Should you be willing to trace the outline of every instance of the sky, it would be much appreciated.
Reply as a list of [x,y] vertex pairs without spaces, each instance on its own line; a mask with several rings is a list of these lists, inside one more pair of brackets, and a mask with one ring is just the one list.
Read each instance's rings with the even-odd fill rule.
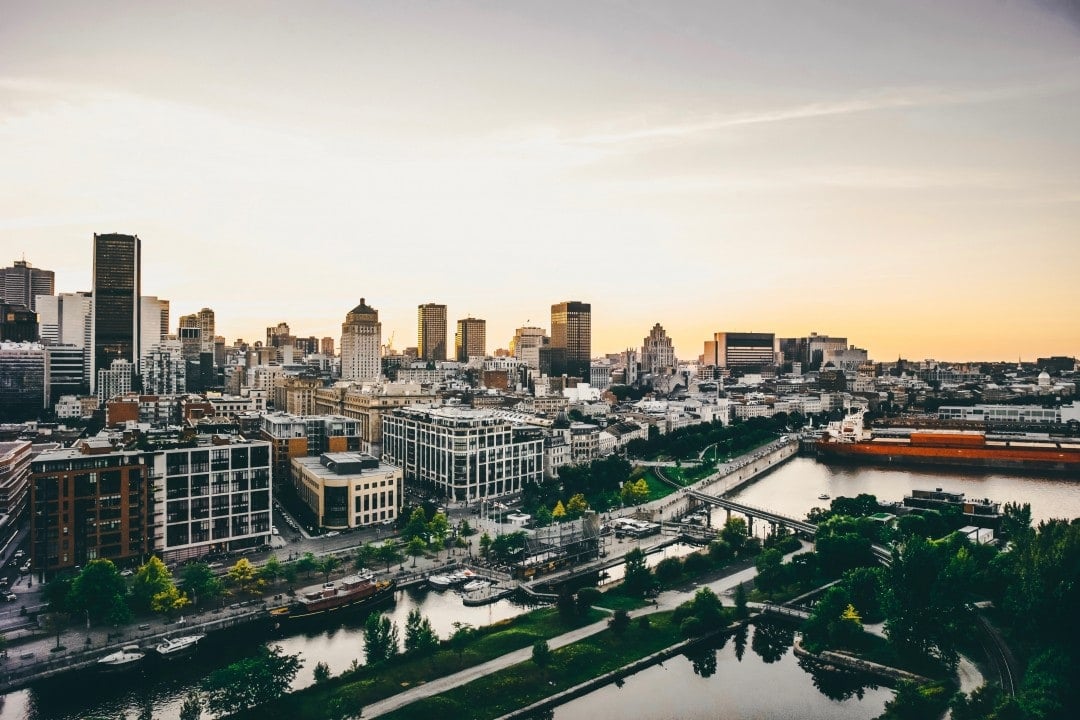
[[173,318],[210,306],[226,339],[264,340],[266,327],[285,320],[297,335],[338,336],[345,314],[365,297],[397,349],[416,344],[416,306],[430,301],[447,304],[450,323],[469,315],[487,319],[488,350],[506,346],[518,325],[550,326],[550,305],[567,299],[591,302],[594,355],[639,346],[655,322],[664,325],[681,359],[695,359],[715,331],[842,335],[877,359],[1010,360],[1080,352],[1080,3],[1075,0],[808,0],[797,2],[482,1],[290,2],[0,2],[0,264],[23,258],[56,273],[57,291],[89,290],[93,233],[136,233],[143,242],[142,293],[170,299]]

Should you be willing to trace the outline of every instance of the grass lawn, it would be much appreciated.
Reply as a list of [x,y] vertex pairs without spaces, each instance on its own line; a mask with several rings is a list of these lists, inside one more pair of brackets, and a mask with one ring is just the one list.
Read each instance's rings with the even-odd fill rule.
[[292,720],[328,720],[331,716],[330,709],[335,708],[355,714],[365,705],[395,694],[415,685],[477,665],[515,650],[532,645],[539,640],[557,636],[573,628],[595,622],[606,616],[603,612],[593,610],[573,623],[563,622],[555,608],[544,608],[481,628],[460,653],[446,647],[427,657],[398,656],[385,663],[362,667],[355,672],[347,672],[326,682],[289,694],[278,701],[234,716],[240,718],[286,717]]
[[662,498],[676,492],[676,489],[658,479],[652,467],[645,470],[642,476],[645,480],[649,488],[650,494],[648,500],[650,501]]
[[624,666],[636,660],[671,646],[682,639],[672,621],[670,612],[651,615],[649,627],[642,628],[636,621],[619,637],[608,630],[574,644],[553,651],[551,664],[544,669],[529,661],[485,677],[436,697],[422,700],[385,716],[389,720],[426,720],[437,717],[457,717],[484,720],[497,717]]

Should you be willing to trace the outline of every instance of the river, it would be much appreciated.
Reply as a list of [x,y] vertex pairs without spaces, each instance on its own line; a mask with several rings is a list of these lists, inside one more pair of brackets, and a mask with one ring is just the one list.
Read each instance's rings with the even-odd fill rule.
[[[627,678],[623,684],[601,689],[554,711],[558,720],[593,717],[659,718],[736,717],[775,718],[869,718],[879,714],[891,691],[879,688],[851,689],[843,681],[827,675],[808,674],[778,641],[771,652],[768,634],[761,640],[751,631],[750,649],[765,648],[765,658],[758,652],[736,652],[736,638],[715,653],[716,672],[703,678],[700,670],[711,668],[712,661],[700,658],[693,662],[681,656]],[[884,501],[899,500],[912,489],[940,487],[1002,502],[1013,501],[1031,502],[1034,520],[1080,516],[1080,483],[1060,478],[1035,478],[988,472],[965,473],[826,465],[798,456],[732,496],[740,501],[802,518],[811,507],[828,504],[817,496],[823,492],[833,497],[869,492]],[[176,720],[185,694],[210,672],[251,653],[266,637],[239,633],[204,640],[193,662],[178,663],[140,676],[104,681],[88,673],[72,675],[0,697],[0,720],[84,720],[89,717],[137,717],[141,708],[152,707],[154,720]],[[409,610],[419,608],[442,637],[450,635],[456,621],[480,627],[519,614],[528,608],[507,600],[476,608],[465,607],[456,592],[402,591],[385,610],[402,630]],[[310,686],[316,662],[326,662],[333,674],[343,671],[355,660],[363,663],[361,621],[359,617],[343,626],[270,640],[290,653],[300,653],[305,662],[293,688]],[[664,554],[683,555],[691,548],[675,545]],[[612,568],[609,583],[620,576],[622,568]],[[665,555],[650,556],[651,565]]]

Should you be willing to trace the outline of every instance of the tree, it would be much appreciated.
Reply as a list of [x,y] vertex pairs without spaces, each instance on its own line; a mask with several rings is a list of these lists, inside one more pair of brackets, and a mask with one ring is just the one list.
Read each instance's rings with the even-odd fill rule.
[[598,588],[592,587],[585,587],[578,591],[576,598],[576,608],[578,616],[585,616],[593,606],[597,604],[602,598],[602,593]]
[[67,627],[71,618],[69,614],[61,612],[50,612],[44,616],[44,629],[48,634],[55,635],[56,641],[55,650],[62,649],[60,642],[61,635]]
[[429,533],[426,514],[423,507],[418,507],[413,510],[405,527],[402,533],[403,538],[408,542],[415,538],[422,538],[425,543],[428,541]]
[[329,576],[342,565],[341,559],[334,555],[326,555],[319,560],[317,564],[318,571],[324,575],[324,582],[329,582]]
[[75,576],[65,573],[54,578],[45,585],[42,592],[46,602],[50,611],[59,612],[70,612],[69,601]]
[[560,618],[565,622],[569,622],[576,618],[577,614],[577,610],[573,594],[567,585],[563,585],[559,590],[556,601],[556,607]]
[[406,553],[413,558],[412,566],[414,569],[417,565],[417,558],[424,555],[428,544],[420,536],[414,536],[408,543],[406,549]]
[[356,549],[353,558],[353,567],[357,570],[362,570],[378,561],[378,548],[368,541]]
[[634,548],[624,556],[625,569],[622,587],[630,594],[640,596],[652,586],[653,580],[652,573],[646,565],[644,552],[639,548]]
[[315,666],[313,670],[313,679],[316,684],[320,684],[328,681],[331,677],[331,673],[328,664],[320,660]]
[[186,594],[181,593],[175,585],[169,584],[165,589],[153,596],[150,603],[150,609],[154,612],[161,614],[170,614],[187,606],[191,603]]
[[562,522],[566,519],[567,511],[561,500],[559,500],[551,511],[552,520],[555,522]]
[[257,568],[246,558],[241,558],[227,571],[226,576],[229,583],[235,585],[242,592],[258,593],[261,588],[265,585],[265,581],[259,578]]
[[734,596],[735,612],[736,619],[744,619],[748,617],[747,596],[744,584],[741,583],[736,587]]
[[190,692],[185,699],[181,707],[179,715],[179,720],[200,720],[202,712],[202,703],[197,692]]
[[899,549],[894,551],[887,584],[890,590],[886,605],[886,634],[897,647],[915,656],[935,655],[949,666],[957,661],[956,642],[962,635],[962,624],[968,613],[962,595],[964,589],[951,581],[944,571],[949,560],[947,545],[930,542],[920,537],[910,537]]
[[436,512],[428,524],[428,532],[433,544],[440,548],[444,546],[446,538],[450,535],[450,526],[446,515],[441,512]]
[[281,563],[276,556],[272,555],[259,569],[259,577],[263,579],[268,583],[273,584],[283,575],[283,569]]
[[228,715],[255,707],[276,700],[284,695],[304,663],[298,655],[285,654],[280,646],[268,647],[262,646],[252,656],[231,664],[210,674],[202,684],[207,696],[207,706],[210,711],[220,715]]
[[468,537],[476,533],[476,531],[471,525],[467,519],[462,519],[459,525],[458,534],[463,537]]
[[746,521],[739,517],[731,517],[726,522],[721,531],[721,539],[737,554],[745,547],[748,536],[747,526]]
[[370,665],[387,660],[399,652],[399,632],[397,626],[386,616],[376,612],[369,615],[365,623],[363,633],[366,664]]
[[197,604],[199,599],[212,600],[220,594],[222,589],[221,581],[216,577],[212,569],[206,563],[196,562],[184,566],[180,574],[183,587],[185,591],[192,599],[193,603]]
[[160,604],[167,606],[174,601],[178,601],[180,596],[176,589],[172,574],[162,561],[156,556],[152,556],[146,563],[139,567],[134,577],[131,590],[131,598],[132,604],[136,610],[144,612],[153,609],[157,612],[166,611],[154,609],[154,598],[160,595],[167,599]]
[[531,660],[541,670],[542,676],[546,677],[546,670],[553,660],[552,652],[548,644],[545,640],[540,640],[533,644]]
[[457,621],[453,623],[454,630],[449,639],[449,643],[452,649],[457,653],[459,660],[459,665],[463,663],[463,655],[465,650],[468,646],[475,632],[471,625]]
[[617,609],[608,621],[609,628],[616,637],[621,637],[629,627],[631,622],[629,614],[626,609]]
[[683,563],[681,559],[677,557],[670,557],[662,560],[658,563],[654,571],[657,579],[663,586],[667,586],[678,580],[682,574],[683,570]]
[[479,540],[479,547],[481,554],[485,559],[490,555],[490,549],[493,541],[490,535],[486,532],[483,532]]
[[566,508],[566,512],[569,518],[573,519],[580,518],[589,507],[589,505],[583,493],[577,493],[569,498]]
[[552,511],[542,504],[536,511],[535,516],[535,525],[538,527],[548,527],[553,521]]
[[633,506],[648,501],[650,493],[647,483],[643,477],[636,481],[629,480],[623,484],[620,495],[624,506]]
[[397,545],[393,541],[387,540],[382,543],[378,548],[377,556],[379,561],[385,564],[388,573],[391,566],[402,562],[403,556]]
[[[107,559],[97,559],[88,563],[72,584],[68,607],[77,613],[88,612],[90,619],[96,621],[113,620],[124,614],[117,612],[118,601],[126,610],[126,584],[113,563]],[[131,616],[128,609],[124,618]]]
[[423,655],[433,652],[439,646],[439,639],[432,627],[429,619],[421,615],[419,608],[413,608],[408,614],[406,622],[404,639],[405,651]]
[[317,561],[313,553],[309,552],[306,552],[295,561],[295,566],[298,572],[302,573],[306,576],[310,576],[313,572],[317,570]]

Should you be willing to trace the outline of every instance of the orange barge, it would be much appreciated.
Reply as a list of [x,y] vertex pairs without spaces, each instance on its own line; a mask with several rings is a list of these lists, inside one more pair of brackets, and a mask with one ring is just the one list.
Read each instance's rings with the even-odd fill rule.
[[863,429],[860,416],[850,416],[839,423],[833,423],[816,445],[818,456],[825,460],[904,465],[917,464],[1073,474],[1080,480],[1080,440],[1025,436],[989,435],[978,432],[921,430],[903,434],[875,436]]

